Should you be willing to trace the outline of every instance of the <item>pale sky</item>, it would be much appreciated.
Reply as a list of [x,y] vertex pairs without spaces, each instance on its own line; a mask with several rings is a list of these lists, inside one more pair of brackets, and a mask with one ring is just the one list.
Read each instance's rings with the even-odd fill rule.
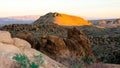
[[15,16],[32,15],[41,15],[45,14],[49,12],[56,12],[65,13],[73,15],[81,16],[90,17],[105,18],[109,18],[120,17],[120,0],[0,0],[0,17]]

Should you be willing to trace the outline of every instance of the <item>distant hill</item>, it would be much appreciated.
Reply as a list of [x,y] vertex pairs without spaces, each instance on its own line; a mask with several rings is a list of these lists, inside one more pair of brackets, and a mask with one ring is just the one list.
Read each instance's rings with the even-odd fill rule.
[[0,24],[29,24],[33,22],[41,16],[39,15],[30,15],[28,16],[16,16],[3,18],[0,18]]
[[39,18],[41,16],[39,15],[28,15],[24,16],[16,16],[8,17],[12,19],[23,20],[35,20]]
[[45,14],[47,15],[42,16],[33,23],[36,24],[53,24],[53,23],[58,25],[65,26],[80,26],[87,25],[91,25],[93,24],[88,21],[80,17],[75,16],[71,15],[64,14],[58,13],[54,12],[56,13],[50,13],[52,12]]
[[107,28],[112,28],[120,26],[120,18],[115,18],[117,19],[107,19],[95,20],[90,20],[90,22],[91,22],[95,25]]

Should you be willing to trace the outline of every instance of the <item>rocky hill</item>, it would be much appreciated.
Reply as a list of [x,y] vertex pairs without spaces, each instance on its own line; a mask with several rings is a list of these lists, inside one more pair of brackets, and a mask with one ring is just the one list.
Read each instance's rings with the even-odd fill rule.
[[[42,52],[50,57],[55,60],[63,64],[68,67],[69,65],[69,68],[73,68],[74,65],[78,65],[80,64],[78,63],[82,63],[81,57],[82,55],[84,59],[87,55],[88,56],[93,60],[95,59],[93,53],[92,55],[92,51],[89,40],[87,39],[83,33],[79,30],[74,28],[75,29],[70,29],[62,27],[63,26],[51,25],[35,25],[37,24],[30,25],[26,24],[26,26],[24,23],[24,27],[22,24],[22,26],[18,24],[19,25],[7,25],[2,28],[6,30],[7,30],[11,32],[13,37],[17,37],[28,41],[32,46],[31,47]],[[76,40],[76,42],[73,41]],[[80,40],[81,42],[81,43],[79,42]],[[27,28],[30,27],[32,28]],[[74,32],[75,30],[75,34]],[[68,32],[68,36],[67,34]],[[72,63],[74,62],[74,64]],[[42,31],[44,32],[41,32]],[[73,48],[75,49],[72,49]]]
[[[99,62],[115,63],[119,64],[119,60],[120,60],[119,58],[117,58],[120,53],[120,46],[119,48],[120,42],[119,43],[120,33],[120,27],[116,28],[98,28],[94,26],[84,26],[80,27],[75,27],[78,29],[82,30],[88,38],[90,40],[93,52],[95,55],[95,56]],[[39,45],[38,45],[40,41],[38,40],[42,39],[47,38],[47,36],[51,35],[53,36],[57,36],[57,38],[62,37],[64,39],[68,38],[67,37],[67,32],[68,28],[74,28],[72,27],[59,26],[54,24],[44,24],[46,25],[42,24],[14,24],[12,25],[7,25],[0,29],[1,30],[10,31],[10,32],[12,35],[12,37],[18,37],[26,40],[32,44],[32,47],[37,49],[38,51],[39,49]],[[106,55],[104,54],[105,52],[106,54]],[[108,54],[111,53],[110,55]],[[111,59],[113,60],[108,60]]]
[[[82,20],[81,18],[77,19],[78,17],[68,15],[64,14],[56,13],[49,13],[41,17],[32,24],[16,24],[6,25],[1,28],[0,29],[1,30],[8,31],[11,33],[12,37],[16,37],[25,40],[31,44],[31,47],[45,54],[51,58],[55,60],[60,63],[69,68],[72,68],[77,65],[82,64],[84,68],[84,64],[88,63],[90,64],[94,62],[110,63],[119,64],[120,64],[120,58],[119,60],[120,54],[120,33],[120,29],[119,25],[117,28],[99,28],[95,26],[86,25],[82,23],[81,25],[79,22],[79,26],[75,26],[78,25],[77,21],[81,21]],[[101,67],[104,68],[108,68],[106,67]],[[76,22],[72,22],[72,20],[74,21]],[[116,21],[119,22],[119,20]],[[92,66],[91,68],[93,68]],[[97,66],[96,68],[98,68]]]
[[91,20],[91,22],[95,25],[106,28],[115,28],[119,26],[120,26],[120,18],[116,19],[108,19],[96,20]]
[[0,25],[4,25],[3,24],[5,25],[8,24],[29,24],[33,22],[41,16],[39,15],[30,15],[26,16],[17,16],[5,17],[1,17],[0,20]]
[[[4,26],[4,30],[12,31],[11,32],[13,37],[20,37],[18,38],[11,38],[10,33],[5,31],[0,31],[0,68],[20,68],[19,64],[14,60],[10,58],[14,56],[15,56],[16,53],[21,53],[27,55],[30,60],[36,62],[38,61],[34,60],[33,60],[32,56],[41,54],[43,55],[44,64],[40,67],[45,68],[73,68],[73,66],[81,64],[83,64],[82,68],[86,68],[86,65],[85,67],[84,63],[91,63],[90,57],[92,59],[97,58],[97,62],[100,61],[108,62],[108,61],[112,63],[114,62],[118,62],[119,65],[119,53],[120,55],[119,47],[120,46],[115,45],[120,43],[118,43],[120,39],[119,37],[111,38],[110,37],[102,39],[102,37],[100,38],[91,37],[88,39],[86,38],[84,33],[81,31],[75,28],[71,29],[65,29],[61,27],[55,27],[55,24],[54,27],[55,28],[61,28],[67,31],[66,39],[59,36],[51,35],[42,35],[40,36],[36,33],[42,33],[40,32],[35,32],[39,30],[38,28],[36,31],[35,26],[33,30],[33,25],[29,31],[25,31],[28,29],[26,28],[25,30],[20,28],[16,25],[15,26],[11,26],[11,28],[7,26],[8,27],[6,30]],[[110,64],[97,63],[97,64],[88,65],[87,68],[100,68],[98,67],[107,68],[112,68],[110,67],[119,68],[120,66],[118,65]],[[37,35],[38,38],[37,40],[38,40],[36,45],[36,40],[34,37]],[[49,25],[49,28],[54,28],[51,26]],[[44,27],[46,30],[48,27],[48,26]],[[92,43],[92,46],[91,46],[90,47],[90,42]],[[81,59],[81,57],[82,56],[85,58]],[[95,58],[93,55],[94,52]],[[84,61],[83,63],[83,59],[85,59]],[[14,28],[18,27],[17,29]],[[84,57],[89,56],[86,58]],[[29,27],[31,27],[30,24]],[[35,51],[37,50],[40,50],[38,51]],[[57,61],[54,61],[55,59]],[[93,54],[92,52],[93,49]],[[39,25],[38,27],[40,27]],[[92,49],[90,48],[92,47]],[[35,48],[33,49],[31,48]],[[44,55],[45,53],[46,55]],[[52,59],[50,59],[51,57]],[[54,60],[52,60],[53,58]],[[9,30],[10,29],[12,30]],[[89,40],[90,38],[90,41]],[[29,42],[26,42],[27,41]],[[110,44],[112,45],[109,45]],[[50,57],[47,57],[48,56]],[[59,62],[61,63],[58,63]]]
[[64,14],[58,13],[54,12],[56,13],[50,13],[52,12],[45,14],[47,15],[42,16],[37,20],[33,23],[36,24],[53,24],[53,23],[58,25],[65,26],[82,26],[87,25],[91,25],[93,24],[84,19],[76,16]]

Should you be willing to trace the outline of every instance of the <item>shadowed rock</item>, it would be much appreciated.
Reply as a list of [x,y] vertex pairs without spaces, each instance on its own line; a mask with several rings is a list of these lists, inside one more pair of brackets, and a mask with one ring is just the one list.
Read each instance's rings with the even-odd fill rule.
[[41,37],[41,38],[39,42],[40,44],[40,50],[46,51],[48,55],[54,58],[54,56],[58,57],[63,56],[68,53],[67,50],[66,44],[65,43],[63,39],[63,38],[55,36],[45,36]]
[[68,36],[66,40],[67,45],[71,52],[75,54],[76,56],[79,55],[84,56],[82,57],[88,56],[92,58],[94,57],[92,53],[91,45],[90,42],[84,34],[83,32],[75,28],[71,29],[68,29]]
[[39,40],[40,46],[40,51],[42,51],[44,53],[57,61],[58,61],[63,64],[69,67],[69,68],[73,68],[74,65],[79,65],[80,63],[83,64],[83,61],[81,59],[86,57],[87,56],[93,60],[95,59],[91,49],[90,43],[89,41],[83,33],[79,30],[75,28],[72,29],[68,29],[68,36],[65,41],[63,38],[55,36],[45,36],[41,37],[40,42]]

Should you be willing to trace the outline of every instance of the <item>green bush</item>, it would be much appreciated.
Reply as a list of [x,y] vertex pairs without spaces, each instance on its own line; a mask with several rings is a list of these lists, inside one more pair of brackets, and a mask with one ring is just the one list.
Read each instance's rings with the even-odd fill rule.
[[75,64],[74,68],[82,68],[82,65],[81,65],[76,66]]
[[92,60],[89,56],[85,56],[83,59],[84,62],[88,64],[93,64],[94,63],[93,58]]
[[32,62],[31,62],[25,54],[15,54],[17,55],[13,56],[13,59],[17,61],[19,65],[23,68],[28,68],[26,67],[33,68],[40,68],[38,67],[42,65],[44,61],[43,61],[41,53],[40,55],[34,55],[35,60],[40,61],[38,63]]

